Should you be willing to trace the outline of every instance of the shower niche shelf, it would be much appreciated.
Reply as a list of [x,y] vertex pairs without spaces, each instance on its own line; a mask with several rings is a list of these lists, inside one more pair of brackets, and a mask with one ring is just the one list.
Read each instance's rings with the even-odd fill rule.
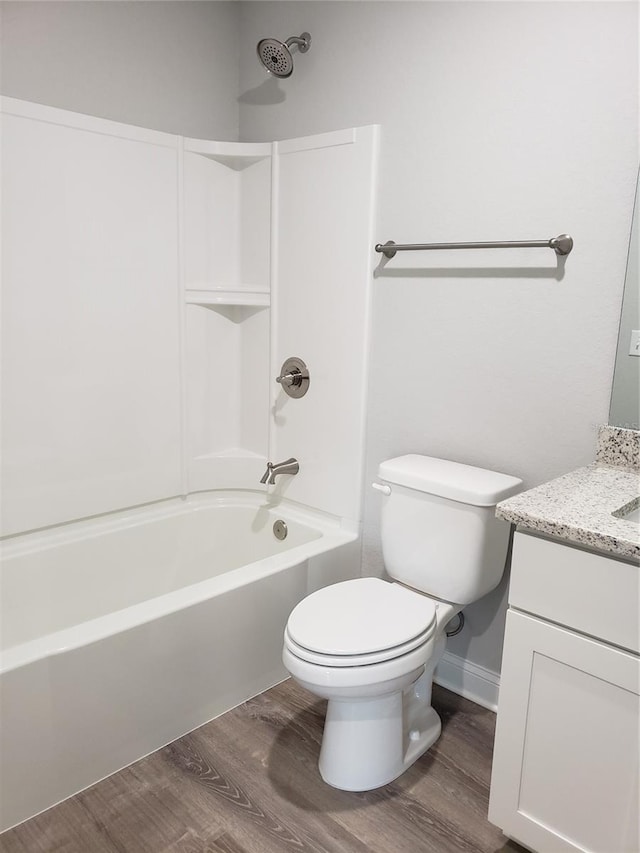
[[185,300],[187,304],[199,305],[204,307],[229,306],[264,307],[270,307],[270,292],[266,290],[229,289],[214,289],[202,290],[190,289],[186,291]]
[[[185,139],[183,151],[184,283],[188,302],[195,304],[267,304],[270,285],[271,195],[271,144],[231,143]],[[196,292],[207,296],[194,296]]]
[[272,145],[184,139],[182,165],[183,207],[183,289],[186,317],[187,478],[190,492],[210,488],[255,487],[266,463],[269,428],[269,368],[265,353],[269,353],[272,168]]
[[264,354],[269,352],[270,330],[270,311],[264,306],[196,303],[186,305],[186,335],[187,473],[189,492],[215,488],[255,488],[263,472],[268,450],[269,416],[269,361]]
[[241,143],[214,141],[190,138],[184,138],[184,153],[192,153],[208,158],[237,171],[240,171],[258,162],[271,157],[272,153],[272,143]]

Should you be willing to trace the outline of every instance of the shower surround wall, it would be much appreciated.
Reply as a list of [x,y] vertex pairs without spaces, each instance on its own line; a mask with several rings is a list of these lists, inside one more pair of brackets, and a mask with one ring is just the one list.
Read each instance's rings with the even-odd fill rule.
[[2,288],[2,535],[15,534],[180,494],[180,349],[177,317],[178,235],[176,231],[178,138],[105,122],[11,99],[3,99],[2,133],[3,229]]
[[[357,526],[360,522],[376,145],[376,128],[353,129],[279,143],[251,145],[186,139],[6,98],[2,104],[5,251],[3,259],[3,535],[12,535],[208,489],[249,489],[269,493],[273,502],[284,496]],[[290,399],[275,381],[282,361],[292,354],[305,359],[311,371],[311,391],[301,400]],[[259,483],[267,463],[294,455],[300,462],[300,474],[279,478],[274,488]],[[322,185],[322,192],[305,193],[307,183]]]

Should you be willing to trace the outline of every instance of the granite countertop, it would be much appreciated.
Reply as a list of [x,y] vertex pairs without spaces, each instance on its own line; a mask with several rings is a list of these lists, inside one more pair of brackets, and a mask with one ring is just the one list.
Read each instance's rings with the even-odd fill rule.
[[498,504],[496,511],[498,517],[535,531],[622,557],[640,559],[640,523],[617,516],[617,511],[622,509],[627,513],[640,506],[640,432],[607,427],[601,429],[597,455],[594,463],[512,497]]

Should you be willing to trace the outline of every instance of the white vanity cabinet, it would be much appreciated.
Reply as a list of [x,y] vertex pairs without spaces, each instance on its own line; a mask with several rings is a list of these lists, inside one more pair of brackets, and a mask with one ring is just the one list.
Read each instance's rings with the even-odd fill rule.
[[504,833],[537,853],[580,851],[590,853],[636,853],[640,850],[639,727],[640,644],[638,614],[640,569],[638,565],[518,531],[515,536],[488,818]]

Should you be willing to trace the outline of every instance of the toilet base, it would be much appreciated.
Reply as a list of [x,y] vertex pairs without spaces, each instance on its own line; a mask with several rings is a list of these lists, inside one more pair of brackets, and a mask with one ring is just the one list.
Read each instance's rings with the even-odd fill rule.
[[439,737],[441,730],[440,718],[430,704],[433,668],[407,688],[385,696],[355,700],[329,699],[319,762],[320,774],[325,782],[333,787],[350,791],[365,791],[380,787],[396,779],[416,761]]

